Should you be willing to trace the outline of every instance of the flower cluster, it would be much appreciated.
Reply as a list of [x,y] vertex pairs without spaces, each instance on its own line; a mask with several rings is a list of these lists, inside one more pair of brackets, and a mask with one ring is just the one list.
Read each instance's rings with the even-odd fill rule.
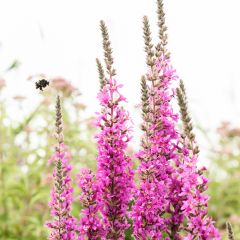
[[75,238],[76,223],[76,219],[71,216],[71,207],[73,199],[72,192],[73,194],[73,188],[71,187],[71,183],[70,172],[72,168],[69,164],[70,156],[69,152],[67,151],[67,147],[62,143],[56,148],[58,149],[49,161],[51,163],[56,163],[56,168],[53,174],[54,179],[55,183],[54,187],[51,192],[51,201],[49,205],[51,209],[51,214],[54,218],[54,220],[45,224],[52,230],[49,239],[70,240]]
[[167,37],[162,0],[158,0],[158,21],[160,42],[153,50],[150,28],[147,17],[143,17],[144,29],[145,50],[147,54],[147,63],[149,69],[145,77],[142,78],[142,102],[143,122],[142,129],[144,132],[142,140],[142,150],[137,153],[140,163],[138,170],[140,181],[139,186],[135,192],[135,200],[132,210],[131,215],[133,219],[133,225],[134,235],[136,239],[174,239],[178,240],[183,239],[220,239],[218,231],[215,228],[211,219],[207,215],[207,205],[208,197],[203,193],[207,188],[207,181],[202,171],[197,168],[197,160],[198,148],[195,144],[195,139],[189,117],[186,111],[186,102],[185,89],[181,86],[182,101],[185,106],[183,108],[180,103],[181,113],[184,129],[184,134],[181,134],[176,127],[178,123],[178,114],[175,114],[172,107],[172,101],[175,97],[176,91],[172,84],[178,79],[176,71],[171,67],[169,53],[166,48],[167,42]]
[[206,168],[198,169],[197,165],[199,149],[196,143],[195,136],[192,130],[193,130],[191,119],[188,112],[186,93],[184,85],[182,81],[180,81],[179,88],[177,88],[177,96],[180,109],[181,118],[183,123],[183,129],[182,140],[179,144],[179,155],[180,163],[177,169],[179,177],[178,176],[179,186],[181,183],[181,192],[178,199],[179,201],[175,203],[176,205],[180,203],[182,213],[187,221],[186,230],[188,233],[186,239],[220,239],[219,233],[214,226],[211,218],[207,216],[208,202],[209,197],[204,193],[207,189],[208,179],[202,175],[206,170]]
[[150,79],[155,79],[150,86],[146,85],[149,94],[148,103],[148,124],[144,127],[145,131],[145,141],[143,141],[143,148],[137,155],[141,162],[138,170],[140,178],[140,185],[135,194],[136,198],[132,211],[134,230],[134,234],[137,239],[151,238],[152,239],[162,239],[162,232],[167,231],[167,226],[169,223],[169,219],[166,215],[166,213],[170,213],[171,205],[169,197],[171,193],[172,184],[173,184],[171,177],[174,171],[173,167],[175,159],[177,156],[176,152],[177,148],[176,143],[178,136],[175,126],[175,124],[178,118],[176,114],[174,114],[170,102],[174,95],[172,91],[169,90],[169,85],[177,78],[174,70],[169,64],[169,59],[162,55],[156,62],[156,64],[148,73],[147,78]]
[[61,111],[60,97],[58,95],[56,105],[56,138],[58,143],[56,147],[56,151],[53,155],[49,161],[49,163],[55,163],[56,167],[53,172],[54,186],[51,192],[51,200],[49,204],[51,210],[51,214],[54,218],[51,222],[47,222],[46,226],[52,230],[49,236],[49,240],[70,240],[75,239],[76,222],[75,218],[71,216],[71,208],[73,200],[73,189],[71,186],[71,180],[70,173],[72,169],[71,165],[69,163],[71,156],[66,146],[64,145],[63,138],[62,116]]
[[[207,179],[202,175],[202,171],[197,169],[197,156],[196,148],[186,140],[184,142],[181,135],[176,128],[176,124],[178,120],[178,115],[174,113],[171,105],[171,101],[175,95],[175,90],[171,90],[171,82],[177,79],[174,69],[171,67],[169,58],[162,54],[156,61],[154,66],[148,71],[147,79],[153,79],[151,86],[145,85],[149,94],[148,103],[148,120],[144,127],[145,133],[145,141],[143,141],[143,149],[137,155],[141,162],[138,170],[140,178],[140,185],[135,194],[136,199],[132,211],[134,234],[137,239],[151,238],[152,239],[161,239],[165,234],[171,239],[183,239],[182,235],[186,236],[186,239],[220,239],[218,231],[215,228],[211,219],[207,215],[207,205],[208,197],[202,193],[207,189]],[[194,147],[189,150],[189,146]]]
[[129,128],[127,122],[129,118],[128,113],[119,104],[126,99],[119,93],[120,84],[119,86],[114,78],[110,78],[108,82],[100,91],[98,98],[102,106],[102,110],[97,119],[97,125],[101,130],[97,137],[98,148],[97,167],[97,181],[99,185],[99,199],[101,203],[101,209],[103,217],[104,227],[107,233],[106,239],[125,239],[124,232],[128,227],[127,218],[127,212],[129,200],[130,200],[133,186],[133,174],[131,160],[126,154],[127,143],[130,141]]
[[50,79],[51,85],[51,86],[58,91],[60,91],[64,93],[64,95],[69,96],[75,93],[79,93],[78,89],[71,84],[70,82],[65,79],[61,77],[57,77]]
[[[51,162],[56,162],[56,168],[54,172],[55,186],[51,193],[51,214],[56,218],[46,225],[53,229],[49,239],[62,239],[121,240],[125,239],[125,232],[128,228],[132,228],[135,239],[143,240],[148,239],[158,240],[162,239],[169,240],[219,240],[220,236],[207,212],[208,206],[208,197],[205,193],[208,181],[203,175],[205,168],[199,169],[197,166],[199,150],[196,141],[187,107],[187,101],[185,89],[181,80],[178,88],[174,87],[174,83],[179,79],[170,61],[170,54],[166,48],[167,38],[162,0],[157,0],[158,6],[158,22],[160,43],[154,48],[151,42],[150,29],[147,17],[144,17],[144,31],[145,49],[147,53],[147,63],[149,67],[147,74],[142,77],[142,112],[143,122],[142,126],[143,134],[140,151],[135,154],[140,162],[138,169],[138,186],[134,186],[132,160],[126,153],[128,144],[131,139],[131,128],[129,124],[129,115],[122,105],[127,99],[119,92],[122,85],[118,84],[115,78],[116,72],[113,66],[113,59],[108,32],[104,22],[100,23],[103,38],[104,58],[108,77],[105,76],[105,72],[98,58],[97,63],[101,88],[98,95],[101,109],[97,116],[96,125],[100,130],[96,136],[98,151],[96,176],[89,169],[82,169],[78,177],[78,185],[81,190],[79,199],[82,204],[81,218],[79,223],[70,215],[73,189],[71,187],[71,179],[69,175],[71,168],[68,163],[70,157],[64,144],[61,124],[60,99],[57,100],[57,115],[56,123],[58,146]],[[179,115],[174,112],[172,101],[177,97],[182,125],[182,131],[178,130],[179,120]],[[129,217],[132,225],[127,221]]]
[[104,236],[104,233],[102,224],[99,217],[98,187],[98,185],[94,178],[94,174],[88,169],[82,169],[79,175],[78,176],[78,185],[81,190],[81,194],[79,198],[79,199],[82,204],[83,208],[81,212],[81,217],[79,230],[81,238],[80,236],[79,240],[84,238],[85,235],[88,239],[96,240]]

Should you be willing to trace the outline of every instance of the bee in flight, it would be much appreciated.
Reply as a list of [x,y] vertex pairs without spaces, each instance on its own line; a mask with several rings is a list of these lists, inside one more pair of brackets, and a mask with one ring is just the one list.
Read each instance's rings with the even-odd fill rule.
[[39,81],[35,83],[36,87],[37,90],[39,88],[42,92],[43,90],[43,89],[49,85],[49,83],[46,79],[43,79],[39,80]]

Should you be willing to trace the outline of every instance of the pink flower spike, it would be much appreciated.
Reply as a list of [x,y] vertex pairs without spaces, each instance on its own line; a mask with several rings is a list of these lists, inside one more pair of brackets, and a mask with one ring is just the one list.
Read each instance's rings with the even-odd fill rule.
[[[101,130],[96,136],[98,145],[97,170],[97,180],[99,187],[99,201],[101,204],[100,208],[103,217],[104,229],[106,233],[106,239],[125,239],[125,231],[129,226],[127,220],[127,211],[129,202],[132,198],[133,178],[132,164],[131,160],[126,154],[127,145],[131,137],[130,136],[131,129],[128,124],[129,116],[128,112],[126,112],[120,104],[126,99],[119,93],[117,84],[115,79],[110,79],[104,87],[98,94],[98,98],[102,107],[101,115],[97,119],[97,126],[99,126]],[[108,102],[105,101],[106,97],[104,96],[108,96]]]

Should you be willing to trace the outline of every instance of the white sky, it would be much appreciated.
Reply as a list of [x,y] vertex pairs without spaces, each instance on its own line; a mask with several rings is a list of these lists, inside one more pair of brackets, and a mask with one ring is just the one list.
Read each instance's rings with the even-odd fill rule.
[[[124,84],[123,94],[128,98],[131,107],[139,102],[139,79],[146,69],[142,35],[142,15],[148,15],[152,26],[152,30],[157,40],[156,11],[155,0],[54,0],[0,0],[0,72],[7,68],[12,60],[17,58],[22,63],[20,68],[15,72],[7,74],[9,88],[7,92],[8,96],[18,94],[30,96],[30,100],[26,103],[30,108],[37,99],[34,88],[33,83],[26,80],[29,75],[40,73],[44,73],[49,76],[63,76],[77,86],[83,94],[82,99],[87,104],[89,113],[93,114],[96,110],[96,96],[98,88],[98,77],[95,65],[95,57],[102,57],[101,38],[99,27],[99,20],[104,19],[108,25],[115,59],[119,82]],[[199,122],[206,128],[214,129],[221,120],[228,120],[240,122],[240,96],[239,92],[240,88],[240,26],[240,0],[165,0],[166,21],[169,29],[169,48],[172,54],[172,61],[180,77],[185,81],[192,113]],[[136,116],[136,110],[132,110],[132,116]]]

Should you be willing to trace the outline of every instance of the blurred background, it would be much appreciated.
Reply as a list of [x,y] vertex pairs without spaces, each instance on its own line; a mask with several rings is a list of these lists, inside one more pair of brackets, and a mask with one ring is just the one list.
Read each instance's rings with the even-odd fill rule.
[[[138,149],[139,136],[140,112],[137,107],[140,97],[140,76],[146,71],[144,47],[142,36],[142,16],[149,15],[154,41],[157,43],[156,2],[147,0],[90,0],[86,1],[76,0],[21,0],[1,1],[0,2],[0,168],[0,190],[0,239],[46,239],[46,231],[43,226],[44,221],[50,217],[47,206],[51,184],[51,170],[53,166],[49,166],[47,161],[54,150],[54,105],[57,92],[61,92],[64,103],[65,140],[73,156],[74,175],[82,165],[95,169],[96,150],[94,137],[95,131],[93,120],[95,113],[99,109],[96,97],[99,88],[95,57],[102,57],[101,35],[99,29],[99,20],[104,19],[108,27],[113,49],[118,81],[124,84],[122,92],[128,99],[127,107],[135,123],[133,142],[129,149],[130,153]],[[172,62],[179,76],[184,80],[188,95],[189,105],[201,151],[199,165],[208,165],[210,178],[209,191],[210,199],[209,210],[219,228],[224,232],[226,220],[231,222],[236,232],[236,237],[240,237],[240,202],[239,198],[240,166],[240,74],[239,70],[240,56],[240,19],[239,10],[240,4],[238,0],[204,0],[200,1],[184,0],[169,0],[164,3],[169,36],[169,49],[172,54]],[[35,89],[35,82],[43,77],[49,80],[51,86],[43,93]],[[79,207],[77,202],[73,214],[78,217]]]

